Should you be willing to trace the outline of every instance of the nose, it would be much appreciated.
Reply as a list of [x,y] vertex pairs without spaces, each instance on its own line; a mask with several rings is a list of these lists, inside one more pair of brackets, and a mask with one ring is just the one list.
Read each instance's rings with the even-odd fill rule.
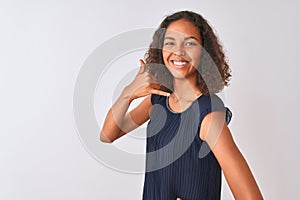
[[186,54],[186,53],[183,47],[180,46],[178,47],[177,48],[173,53],[178,56],[185,56]]

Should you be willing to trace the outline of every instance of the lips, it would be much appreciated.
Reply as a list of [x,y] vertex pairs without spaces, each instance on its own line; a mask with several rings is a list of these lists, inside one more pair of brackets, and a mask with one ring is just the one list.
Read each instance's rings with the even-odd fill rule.
[[178,68],[182,68],[186,66],[187,63],[188,65],[188,61],[184,60],[171,60],[171,64],[172,63],[174,67]]

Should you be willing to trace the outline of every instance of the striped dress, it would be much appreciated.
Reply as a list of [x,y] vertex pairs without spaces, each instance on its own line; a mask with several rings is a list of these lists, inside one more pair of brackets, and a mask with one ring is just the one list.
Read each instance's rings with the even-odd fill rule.
[[151,97],[153,108],[147,127],[146,162],[146,169],[143,192],[143,200],[175,200],[179,197],[185,200],[215,200],[220,199],[221,187],[221,169],[219,164],[209,147],[199,136],[200,127],[202,120],[206,114],[213,111],[222,110],[226,113],[226,120],[227,124],[230,122],[232,114],[217,95],[202,95],[195,100],[187,109],[182,112],[175,112],[170,109],[168,105],[168,97],[152,94]]

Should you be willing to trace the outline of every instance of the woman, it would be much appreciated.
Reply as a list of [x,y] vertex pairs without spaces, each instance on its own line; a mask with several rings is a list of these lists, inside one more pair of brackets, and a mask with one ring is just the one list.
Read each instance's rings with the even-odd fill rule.
[[[153,36],[153,40],[146,55],[146,63],[140,59],[140,69],[134,80],[124,88],[121,94],[107,114],[100,137],[101,142],[112,142],[149,120],[147,128],[147,146],[146,169],[143,197],[144,200],[150,200],[160,199],[164,200],[177,199],[187,200],[192,199],[220,199],[221,181],[221,169],[236,200],[237,199],[263,199],[262,195],[246,162],[234,142],[227,124],[232,116],[230,110],[224,106],[223,102],[215,93],[219,92],[229,83],[230,71],[221,46],[211,27],[202,16],[194,12],[182,11],[173,14],[165,18]],[[133,100],[141,97],[146,97],[136,108],[127,113],[128,107]]]

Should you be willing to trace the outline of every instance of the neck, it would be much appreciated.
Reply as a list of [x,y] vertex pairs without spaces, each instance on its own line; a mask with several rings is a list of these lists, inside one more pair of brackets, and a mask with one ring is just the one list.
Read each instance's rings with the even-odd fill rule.
[[183,99],[188,101],[192,101],[200,95],[201,95],[201,91],[199,89],[197,85],[197,80],[196,78],[192,79],[187,79],[183,78],[181,79],[177,79],[175,78],[173,83],[174,85],[174,90],[173,94],[179,101],[179,99]]

